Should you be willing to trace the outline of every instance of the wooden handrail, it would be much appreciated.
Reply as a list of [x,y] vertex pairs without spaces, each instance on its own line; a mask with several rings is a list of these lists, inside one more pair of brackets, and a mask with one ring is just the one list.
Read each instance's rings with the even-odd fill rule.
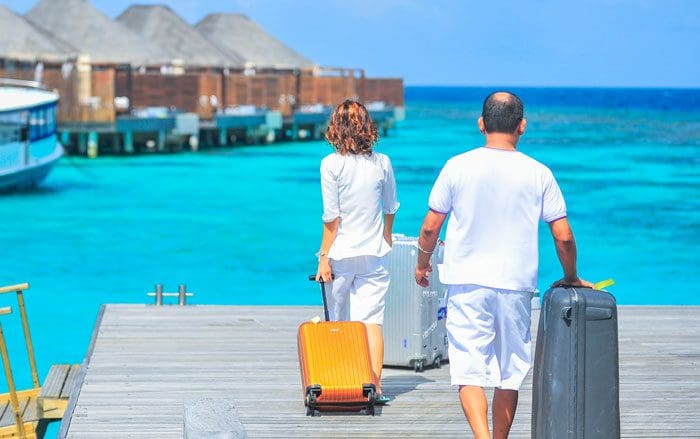
[[[24,426],[24,422],[20,405],[11,370],[9,357],[5,340],[1,324],[0,327],[0,356],[2,360],[5,376],[7,382],[10,398],[10,403],[11,404],[18,435],[22,439],[26,439],[26,434]],[[8,307],[0,309],[0,313],[10,312],[10,308]]]
[[25,304],[23,294],[23,292],[29,288],[29,283],[23,283],[1,287],[0,288],[0,294],[12,292],[16,292],[19,310],[24,333],[25,341],[34,388],[38,389],[40,388],[40,384],[33,346]]
[[26,283],[20,283],[22,284],[17,284],[13,285],[5,286],[0,287],[0,294],[4,293],[13,292],[23,291],[28,289],[30,284]]
[[10,314],[12,311],[11,312],[11,307],[7,306],[9,307],[6,307],[0,308],[0,315]]

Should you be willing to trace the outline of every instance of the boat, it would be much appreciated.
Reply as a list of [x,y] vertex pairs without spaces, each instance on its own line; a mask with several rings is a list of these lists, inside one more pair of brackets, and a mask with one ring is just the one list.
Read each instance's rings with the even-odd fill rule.
[[59,98],[57,93],[47,90],[38,82],[9,79],[0,79],[0,192],[25,190],[33,188],[43,181],[63,154],[63,149],[57,139],[56,130],[57,125],[56,110]]

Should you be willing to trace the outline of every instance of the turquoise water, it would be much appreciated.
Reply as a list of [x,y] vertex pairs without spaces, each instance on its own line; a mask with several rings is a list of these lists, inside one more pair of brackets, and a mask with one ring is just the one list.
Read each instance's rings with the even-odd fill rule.
[[[33,193],[2,196],[0,285],[28,281],[32,285],[26,296],[41,377],[54,362],[82,362],[100,303],[152,303],[145,294],[161,282],[171,292],[182,282],[196,294],[190,304],[321,304],[318,290],[305,276],[314,271],[321,230],[321,207],[317,165],[330,148],[321,141],[215,149],[193,153],[128,157],[64,158],[42,187]],[[593,281],[614,277],[617,284],[610,288],[621,304],[700,304],[699,269],[696,252],[700,239],[700,106],[675,108],[615,105],[607,107],[589,102],[544,102],[524,96],[529,124],[519,148],[550,166],[563,189],[579,248],[580,276]],[[407,119],[380,141],[379,149],[393,159],[401,204],[394,229],[415,236],[425,213],[429,189],[443,163],[451,156],[483,143],[475,123],[484,93],[462,98],[414,91],[408,93]],[[15,314],[1,319],[9,344],[18,385],[30,385],[19,323]],[[540,290],[562,275],[545,226],[541,230]],[[15,305],[13,296],[0,296],[0,305]]]

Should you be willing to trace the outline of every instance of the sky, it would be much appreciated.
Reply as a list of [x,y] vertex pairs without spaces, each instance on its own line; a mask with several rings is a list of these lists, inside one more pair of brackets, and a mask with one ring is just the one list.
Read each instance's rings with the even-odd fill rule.
[[[248,15],[270,33],[298,52],[323,66],[364,68],[369,77],[403,77],[406,85],[644,87],[700,88],[700,0],[321,0],[90,0],[93,5],[110,17],[116,17],[131,4],[166,4],[189,23],[195,23],[210,13],[242,13]],[[38,0],[10,0],[2,4],[23,15],[36,4]]]

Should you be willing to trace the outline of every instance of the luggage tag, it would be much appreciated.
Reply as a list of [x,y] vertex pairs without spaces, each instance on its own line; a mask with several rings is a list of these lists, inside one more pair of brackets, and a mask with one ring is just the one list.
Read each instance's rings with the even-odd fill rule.
[[614,279],[610,278],[609,279],[603,280],[598,282],[593,285],[593,289],[598,290],[603,290],[604,292],[604,288],[614,285],[615,283]]

